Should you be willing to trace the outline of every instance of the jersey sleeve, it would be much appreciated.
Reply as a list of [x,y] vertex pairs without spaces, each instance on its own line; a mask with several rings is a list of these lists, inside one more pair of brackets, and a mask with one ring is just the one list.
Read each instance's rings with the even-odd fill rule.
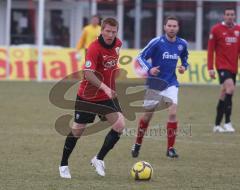
[[216,36],[215,27],[213,27],[210,32],[209,36],[208,45],[207,57],[208,63],[208,70],[213,70],[214,56],[216,41]]
[[88,49],[87,52],[84,67],[83,65],[83,70],[90,70],[95,71],[97,66],[98,57],[99,53],[98,54],[98,49],[95,45],[94,47],[94,44],[91,44]]
[[[240,36],[238,36],[238,57],[240,60]],[[240,31],[240,25],[239,27],[239,33]]]
[[181,61],[182,65],[183,66],[187,69],[189,65],[188,62],[188,55],[189,55],[187,47],[187,42],[184,47],[183,51],[180,56]]
[[137,58],[138,61],[140,65],[145,71],[149,71],[150,70],[152,66],[151,65],[148,61],[149,58],[151,58],[154,52],[154,50],[158,41],[158,38],[154,38],[154,39],[150,41],[146,47],[142,50]]

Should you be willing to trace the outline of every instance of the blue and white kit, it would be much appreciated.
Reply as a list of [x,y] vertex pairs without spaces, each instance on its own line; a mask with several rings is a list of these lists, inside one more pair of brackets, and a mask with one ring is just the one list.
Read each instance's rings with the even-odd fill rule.
[[[187,43],[184,39],[177,37],[174,43],[168,40],[164,34],[163,36],[157,37],[151,40],[148,44],[140,53],[137,59],[142,68],[148,72],[147,85],[153,89],[158,90],[158,87],[152,82],[151,78],[156,77],[160,80],[166,81],[168,88],[160,92],[162,96],[165,96],[171,99],[173,103],[177,104],[177,100],[179,83],[177,79],[176,71],[177,64],[179,57],[181,61],[181,65],[187,69],[189,64],[188,63],[188,56]],[[151,68],[158,66],[160,71],[157,76],[152,76],[149,72]],[[158,104],[159,102],[154,101]]]

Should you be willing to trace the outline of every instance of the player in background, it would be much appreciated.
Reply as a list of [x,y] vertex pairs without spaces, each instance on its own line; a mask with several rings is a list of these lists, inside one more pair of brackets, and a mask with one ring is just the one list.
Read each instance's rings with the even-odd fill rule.
[[[213,26],[210,33],[209,37],[208,46],[208,66],[209,76],[213,79],[217,78],[216,77],[214,69],[214,63],[219,77],[219,81],[221,85],[220,95],[216,110],[217,112],[215,121],[215,125],[213,128],[213,132],[234,132],[235,130],[232,125],[231,121],[232,105],[232,98],[235,90],[236,76],[238,69],[238,60],[240,53],[240,26],[234,22],[236,16],[235,14],[235,10],[231,8],[226,8],[224,12],[224,21]],[[225,124],[221,128],[221,123],[225,113]]]
[[[180,57],[182,65],[178,67],[178,73],[183,74],[188,66],[187,62],[188,58],[187,42],[183,39],[176,36],[179,30],[179,20],[175,17],[167,17],[164,23],[164,27],[165,35],[152,39],[148,44],[141,52],[137,59],[143,69],[146,69],[148,73],[147,83],[153,89],[147,89],[146,95],[144,101],[144,107],[145,111],[143,115],[140,119],[138,126],[138,130],[136,139],[132,149],[132,157],[138,157],[139,153],[141,147],[144,134],[148,127],[155,110],[159,106],[163,106],[160,104],[166,104],[165,100],[170,99],[172,103],[168,111],[167,134],[168,143],[166,155],[171,158],[179,157],[174,147],[176,135],[177,125],[177,116],[176,118],[178,99],[178,90],[179,84],[177,80],[176,73],[178,58]],[[151,85],[151,77],[156,77],[161,81],[165,81],[168,85],[166,89],[162,91],[157,91],[156,94],[157,86],[155,90],[153,85],[155,84]],[[150,98],[148,96],[149,93],[150,95],[152,90],[156,97]],[[151,59],[151,64],[147,61]]]
[[89,104],[90,102],[93,106],[100,105],[110,107],[112,111],[104,116],[111,125],[113,127],[106,136],[102,146],[100,150],[95,157],[92,158],[91,163],[95,168],[97,173],[101,176],[105,176],[105,170],[104,159],[107,154],[114,146],[118,141],[125,126],[125,122],[115,91],[115,75],[118,68],[117,64],[119,56],[119,50],[123,43],[117,38],[118,26],[118,22],[112,18],[106,18],[101,25],[101,34],[89,47],[87,52],[85,64],[83,69],[84,71],[84,79],[81,81],[77,95],[77,98],[75,106],[75,113],[74,122],[72,126],[71,131],[66,138],[63,151],[62,159],[59,168],[60,176],[63,178],[71,178],[70,171],[68,165],[68,160],[78,140],[82,134],[87,124],[94,121],[96,114],[90,113],[82,110],[84,109],[81,102]]
[[97,15],[93,15],[91,18],[90,24],[89,24],[83,28],[83,31],[81,36],[77,44],[76,48],[79,52],[83,47],[85,50],[85,54],[89,46],[93,41],[97,39],[97,38],[100,34],[101,28],[99,24],[100,24],[100,17]]

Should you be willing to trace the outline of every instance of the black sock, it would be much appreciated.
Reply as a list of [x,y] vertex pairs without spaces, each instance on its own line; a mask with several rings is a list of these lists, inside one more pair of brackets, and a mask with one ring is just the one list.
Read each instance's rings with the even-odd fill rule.
[[97,155],[97,159],[101,160],[105,159],[104,158],[107,154],[114,146],[120,138],[120,133],[117,132],[112,129],[110,131],[105,138],[105,140],[103,144],[101,149]]
[[232,94],[226,94],[225,99],[225,123],[229,123],[232,121],[230,120],[232,109]]
[[225,111],[224,108],[225,110],[225,101],[220,99],[219,100],[217,107],[217,113],[215,123],[216,127],[218,124],[219,126],[221,122]]
[[63,150],[63,153],[61,162],[61,166],[67,166],[68,164],[68,160],[77,142],[77,141],[79,138],[73,136],[72,132],[70,132],[66,138]]

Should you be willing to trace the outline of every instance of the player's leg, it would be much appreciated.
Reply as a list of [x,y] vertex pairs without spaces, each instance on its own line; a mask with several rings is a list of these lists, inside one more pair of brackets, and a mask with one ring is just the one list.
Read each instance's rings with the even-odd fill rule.
[[61,166],[67,166],[68,164],[68,160],[77,142],[81,135],[84,131],[85,127],[85,124],[79,124],[75,122],[74,122],[70,133],[67,135],[64,146],[62,158],[61,162]]
[[70,170],[69,169],[68,164],[68,160],[78,140],[83,132],[85,128],[85,124],[79,124],[74,122],[70,133],[67,136],[65,140],[62,157],[61,162],[59,168],[60,176],[63,178],[71,178]]
[[97,155],[97,158],[101,160],[103,160],[107,154],[114,146],[118,141],[119,140],[124,128],[125,128],[125,123],[123,114],[120,112],[114,112],[116,113],[111,113],[106,115],[107,120],[111,125],[112,127],[108,134],[106,136],[103,145],[101,149]]
[[177,109],[177,104],[174,104],[169,107],[168,117],[167,128],[167,154],[166,154],[168,157],[173,158],[178,157],[178,155],[174,147],[175,143],[176,135],[178,125],[177,124],[177,115],[176,117]]
[[[215,125],[213,129],[214,132],[233,132],[235,131],[233,127],[232,126],[230,118],[231,117],[232,105],[232,98],[234,91],[235,88],[236,74],[234,74],[226,70],[218,70],[219,80],[219,81],[221,85],[221,89],[219,101],[217,107],[217,113],[215,123]],[[226,119],[224,127],[221,127],[221,122],[223,118],[224,114],[225,114]]]
[[154,109],[150,109],[152,110],[145,110],[144,114],[142,116],[139,121],[138,126],[135,142],[135,143],[132,148],[132,157],[138,157],[139,153],[142,143],[144,136],[145,133],[149,125],[149,123],[154,113]]
[[59,168],[60,176],[64,178],[71,178],[70,171],[68,165],[68,161],[71,154],[78,140],[81,136],[84,131],[85,127],[87,123],[91,123],[93,122],[95,118],[95,114],[84,112],[81,110],[81,106],[80,99],[78,96],[75,105],[74,121],[72,126],[71,131],[67,136],[65,140],[62,156],[61,162]]
[[115,113],[110,113],[106,115],[105,116],[107,120],[111,125],[112,127],[108,134],[106,136],[102,146],[100,150],[96,156],[91,160],[91,164],[96,168],[96,172],[101,176],[105,176],[105,165],[103,160],[108,153],[114,146],[118,141],[119,140],[124,128],[125,128],[125,123],[123,114],[120,112],[113,112]]
[[100,103],[98,104],[101,104],[110,108],[112,108],[112,111],[104,116],[106,119],[111,125],[112,126],[110,131],[109,132],[106,136],[102,146],[100,150],[96,156],[91,160],[91,164],[95,167],[97,173],[102,176],[105,176],[105,172],[104,170],[105,168],[104,161],[103,161],[105,157],[118,141],[122,132],[125,127],[125,122],[123,114],[120,112],[122,112],[117,98],[116,98],[112,100],[107,100]]
[[234,93],[235,87],[234,80],[231,78],[229,78],[225,80],[223,84],[226,94],[225,92],[225,100],[224,98],[225,106],[225,121],[224,128],[226,132],[234,132],[235,130],[232,126],[231,121],[232,105],[232,97]]
[[144,113],[140,119],[138,123],[138,127],[136,135],[135,143],[134,144],[131,151],[132,157],[138,157],[139,153],[145,133],[149,125],[149,123],[153,115],[155,109],[158,105],[160,101],[162,98],[161,94],[160,96],[161,91],[154,90],[150,89],[147,89],[144,99],[144,103],[143,105],[144,109]]
[[218,70],[217,70],[219,78],[219,82],[221,86],[220,91],[219,99],[216,107],[216,111],[215,126],[213,128],[213,132],[223,132],[225,131],[224,128],[221,127],[221,123],[225,112],[225,100],[224,102],[225,96],[225,88],[223,84],[226,79],[226,74],[225,70],[220,70],[222,69]]
[[219,98],[218,103],[216,108],[216,112],[215,125],[213,129],[213,132],[224,132],[224,128],[221,127],[221,123],[225,112],[225,100],[224,102],[225,96],[225,89],[223,85],[221,85]]
[[[178,157],[178,156],[174,147],[176,137],[177,125],[177,118],[176,113],[177,113],[178,95],[178,87],[174,86],[170,86],[170,87],[163,91],[162,94],[165,97],[171,100],[172,102],[171,106],[168,109],[168,121],[166,125],[167,131],[167,139],[168,143],[167,150],[167,156],[173,158]],[[165,101],[161,102],[164,103],[164,102]],[[168,101],[170,100],[165,100]]]

